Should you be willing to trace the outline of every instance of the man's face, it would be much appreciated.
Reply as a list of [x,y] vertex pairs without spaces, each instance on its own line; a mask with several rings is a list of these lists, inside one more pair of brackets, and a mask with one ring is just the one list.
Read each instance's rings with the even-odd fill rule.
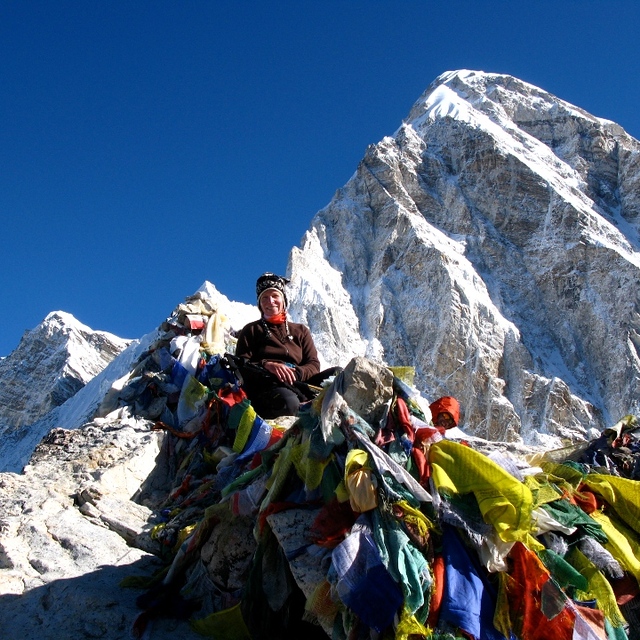
[[280,314],[284,309],[284,299],[282,293],[276,289],[268,289],[261,295],[259,304],[261,312],[267,317],[274,316]]
[[453,428],[455,426],[455,422],[452,416],[447,412],[440,412],[434,421],[434,425],[441,427],[445,429]]

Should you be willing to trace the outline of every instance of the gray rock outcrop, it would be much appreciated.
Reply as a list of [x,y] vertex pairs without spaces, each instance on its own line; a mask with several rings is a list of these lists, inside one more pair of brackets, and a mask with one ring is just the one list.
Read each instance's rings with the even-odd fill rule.
[[[151,431],[149,422],[121,414],[108,419],[97,420],[77,430],[54,429],[39,446],[23,474],[1,473],[0,481],[0,637],[32,639],[87,638],[119,639],[130,637],[132,622],[139,613],[134,600],[139,592],[121,588],[118,583],[133,576],[151,576],[161,566],[157,556],[159,550],[151,544],[148,532],[153,523],[153,513],[149,507],[130,500],[153,473],[163,436]],[[171,638],[177,622],[168,624],[158,621],[154,638]],[[197,637],[185,626],[182,637]]]

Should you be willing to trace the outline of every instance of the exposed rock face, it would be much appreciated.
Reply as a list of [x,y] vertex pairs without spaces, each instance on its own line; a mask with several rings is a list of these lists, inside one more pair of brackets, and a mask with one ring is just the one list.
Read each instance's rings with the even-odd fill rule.
[[347,364],[343,372],[345,391],[343,396],[348,405],[361,417],[371,424],[377,425],[384,414],[384,404],[392,399],[393,392],[392,388],[393,378],[392,372],[383,367],[375,366],[365,358],[357,357]]
[[[159,569],[158,552],[150,543],[148,531],[153,524],[153,513],[147,506],[133,502],[131,498],[148,480],[156,466],[163,435],[151,431],[149,422],[121,414],[109,420],[100,420],[74,431],[53,430],[38,448],[23,475],[0,473],[0,636],[4,638],[44,639],[65,638],[99,638],[116,640],[130,636],[132,622],[139,613],[134,601],[139,591],[122,589],[118,584],[125,578],[142,575],[150,576]],[[165,627],[160,623],[153,638],[170,638],[177,621]],[[195,637],[186,626],[180,637]]]
[[[28,461],[39,442],[54,428],[61,427],[68,429],[75,429],[80,427],[92,418],[105,395],[117,380],[128,374],[133,363],[153,339],[156,332],[152,332],[139,340],[133,341],[99,373],[92,378],[78,391],[59,406],[54,407],[40,419],[33,423],[28,423],[16,428],[5,427],[0,439],[0,471],[20,472]],[[17,377],[23,374],[14,372]],[[7,382],[13,380],[9,375]]]
[[0,361],[0,425],[9,431],[35,422],[57,406],[61,405],[108,365],[131,341],[122,339],[106,332],[95,331],[77,321],[72,315],[58,311],[49,314],[42,323],[32,330],[26,332],[17,348],[7,357]]
[[394,365],[416,365],[416,385],[429,398],[452,394],[462,401],[465,429],[491,439],[557,443],[560,438],[580,439],[638,409],[640,402],[640,327],[638,229],[639,222],[640,144],[617,125],[592,116],[547,93],[510,76],[464,71],[441,75],[419,99],[395,135],[369,147],[353,178],[314,219],[300,246],[291,253],[289,269],[293,279],[293,311],[310,326],[325,361],[343,364],[356,354]]

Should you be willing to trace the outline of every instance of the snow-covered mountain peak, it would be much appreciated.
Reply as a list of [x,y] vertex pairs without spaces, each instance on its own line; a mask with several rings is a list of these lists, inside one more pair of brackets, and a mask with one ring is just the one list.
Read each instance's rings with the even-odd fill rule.
[[45,327],[56,327],[60,330],[65,331],[70,331],[71,329],[75,329],[79,331],[94,332],[91,328],[77,320],[72,314],[61,310],[49,312],[41,324]]
[[[640,414],[640,143],[614,125],[510,76],[465,70],[445,73],[428,88],[396,133],[369,147],[351,179],[316,216],[289,260],[291,318],[309,325],[324,365],[345,365],[354,356],[415,369],[415,385],[426,400],[453,394],[461,403],[463,433],[484,437],[510,473],[514,466],[499,451],[526,451],[522,442],[550,448],[596,436],[626,414]],[[177,496],[173,535],[182,536],[192,508],[209,507],[212,485],[201,483],[212,462],[198,448],[207,438],[172,438],[166,421],[153,422],[167,407],[168,395],[154,395],[164,346],[191,329],[187,316],[219,312],[235,330],[257,317],[257,306],[232,302],[207,281],[155,331],[134,342],[68,400],[25,428],[0,432],[0,458],[6,470],[25,474],[2,474],[0,552],[4,590],[13,636],[76,637],[90,609],[90,626],[111,639],[127,635],[123,621],[136,618],[133,594],[128,605],[114,590],[124,576],[139,575],[145,547],[160,518],[130,498]],[[54,384],[43,374],[47,363],[54,383],[85,347],[106,339],[57,311],[26,336],[17,351],[0,363],[0,409],[43,409],[35,392]],[[253,524],[243,514],[230,529],[221,509],[196,534],[215,529],[210,539],[194,534],[195,546],[164,575],[189,576],[188,592],[211,594],[211,604],[220,602],[220,589],[210,589],[222,566],[237,594],[239,574],[213,558],[228,540],[252,541]],[[255,509],[250,487],[264,491],[262,471],[226,501],[235,508]],[[173,626],[147,628],[156,638],[187,637],[191,630]],[[287,535],[292,550],[301,548],[297,534]],[[225,347],[233,345],[233,335],[225,324]],[[176,451],[189,466],[174,463]],[[466,436],[474,449],[479,440]],[[176,394],[169,384],[163,394]]]
[[431,108],[440,102],[463,103],[500,121],[505,119],[517,123],[529,123],[539,121],[551,121],[568,116],[573,116],[596,123],[603,122],[584,110],[565,101],[542,89],[510,75],[469,70],[446,72],[435,79],[414,105],[407,119],[409,121],[419,116],[421,111]]
[[26,332],[17,348],[0,362],[0,429],[4,433],[34,422],[54,408],[62,404],[99,373],[132,342],[103,331],[95,331],[77,320],[74,316],[63,311],[55,311],[48,314],[38,326]]
[[[541,441],[551,437],[583,437],[592,427],[600,428],[640,406],[640,397],[633,381],[639,374],[640,317],[638,313],[640,189],[640,144],[621,129],[527,83],[507,75],[465,70],[441,74],[417,101],[396,133],[369,147],[354,176],[315,217],[299,251],[291,252],[290,273],[307,300],[323,300],[324,309],[310,313],[300,306],[315,334],[322,335],[325,361],[341,363],[364,349],[365,355],[392,364],[414,364],[420,389],[429,397],[454,394],[462,400],[468,427],[489,438]],[[339,273],[319,285],[317,272]],[[339,326],[340,339],[330,339]]]

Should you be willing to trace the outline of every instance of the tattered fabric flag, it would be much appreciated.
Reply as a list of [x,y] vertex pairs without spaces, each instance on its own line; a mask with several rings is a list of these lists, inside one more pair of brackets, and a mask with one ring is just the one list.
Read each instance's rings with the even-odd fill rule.
[[446,440],[432,444],[430,451],[430,458],[435,486],[442,495],[462,495],[470,493],[474,494],[485,521],[493,525],[503,541],[520,541],[526,543],[529,547],[538,549],[543,547],[531,534],[532,526],[531,517],[533,498],[530,489],[484,455],[466,446]]
[[228,609],[213,613],[203,619],[193,620],[190,623],[191,628],[198,633],[204,636],[212,637],[218,640],[251,640],[251,636],[242,616],[240,608],[240,604],[238,604]]
[[181,425],[194,417],[204,405],[208,396],[208,389],[197,380],[193,375],[188,374],[181,391],[177,409],[178,420]]
[[445,570],[444,590],[440,613],[440,619],[460,628],[475,638],[482,640],[504,640],[503,634],[497,631],[493,623],[495,608],[495,597],[482,577],[473,559],[467,552],[454,528],[445,525],[442,539]]
[[566,598],[557,586],[551,581],[549,573],[535,553],[517,541],[511,552],[512,570],[502,583],[505,589],[510,610],[510,618],[515,635],[522,640],[572,640],[576,612],[566,605]]
[[383,564],[371,535],[367,530],[356,529],[339,545],[333,550],[331,567],[328,577],[334,584],[338,595],[345,606],[349,608],[368,626],[380,633],[391,625],[403,601],[402,592]]

